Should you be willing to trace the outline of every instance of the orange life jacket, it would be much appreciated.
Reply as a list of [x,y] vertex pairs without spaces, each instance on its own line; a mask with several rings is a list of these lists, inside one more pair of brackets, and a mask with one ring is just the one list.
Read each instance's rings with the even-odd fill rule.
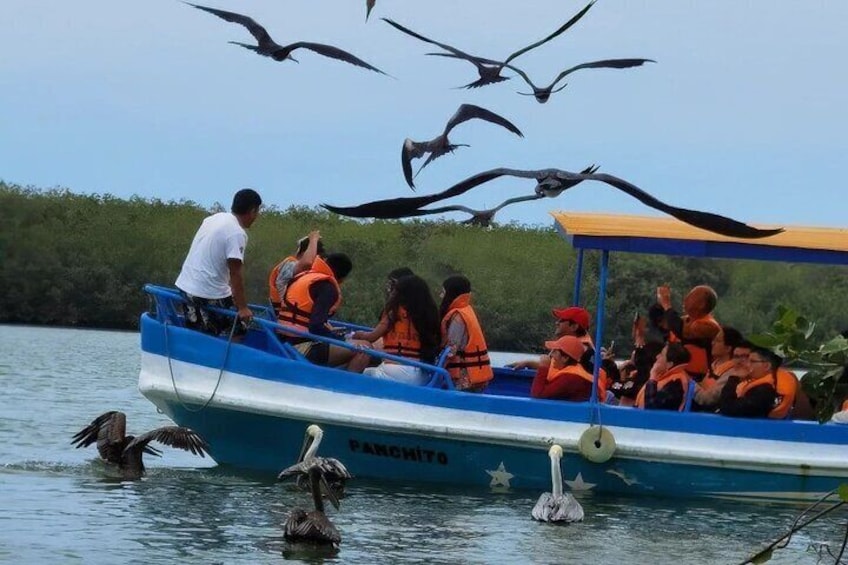
[[735,362],[731,359],[717,364],[715,360],[711,365],[710,371],[697,386],[702,390],[707,390],[713,387],[723,374],[735,366]]
[[405,308],[401,306],[398,309],[394,323],[383,337],[383,350],[387,353],[393,354],[404,357],[420,360],[421,354],[421,344],[419,335],[412,322]]
[[441,323],[442,336],[447,336],[448,323],[454,314],[459,314],[464,322],[468,335],[468,342],[464,348],[448,358],[446,368],[454,380],[458,380],[461,375],[461,370],[466,368],[469,382],[474,385],[485,383],[494,378],[484,336],[476,314],[470,304],[470,294],[466,293],[457,297],[451,304]]
[[269,299],[278,317],[279,315],[282,301],[276,286],[276,280],[281,269],[284,264],[291,261],[297,261],[297,258],[293,256],[288,256],[273,267],[269,275],[268,281],[269,289]]
[[337,290],[338,298],[330,310],[331,315],[338,309],[342,300],[341,289],[330,268],[324,260],[319,257],[314,261],[312,268],[295,276],[289,284],[282,302],[278,321],[281,325],[293,327],[303,331],[308,330],[309,322],[314,304],[309,291],[313,285],[321,281],[330,281]]
[[764,384],[768,384],[774,388],[774,379],[772,373],[767,374],[755,379],[742,380],[737,386],[736,393],[737,398],[742,398],[750,389]]
[[[558,378],[568,375],[578,376],[591,384],[594,379],[593,374],[585,370],[582,365],[578,364],[568,366],[558,369],[549,369],[547,376],[547,381],[550,382]],[[599,400],[603,402],[606,398],[607,386],[607,374],[602,368],[600,371],[597,390],[597,396]]]
[[[671,369],[657,379],[657,391],[661,390],[666,386],[676,381],[680,381],[683,391],[683,397],[677,411],[683,411],[685,407],[689,384],[689,377],[686,366],[681,365]],[[635,403],[635,407],[645,409],[645,397],[646,383],[640,390]]]
[[[706,375],[710,367],[710,358],[711,338],[710,343],[706,343],[706,338],[688,338],[677,336],[674,332],[670,332],[669,337],[669,342],[680,341],[690,353],[690,360],[685,369],[691,374],[696,375]],[[684,320],[684,334],[687,325],[691,325],[695,323],[706,323],[714,326],[717,334],[721,329],[721,326],[710,313],[702,317],[692,320]]]
[[841,407],[841,411],[848,411],[848,399],[846,399],[842,405]]
[[799,383],[797,377],[789,370],[782,368],[778,368],[775,377],[776,382],[775,385],[776,394],[775,407],[769,412],[768,417],[775,419],[783,419],[788,416],[794,404]]

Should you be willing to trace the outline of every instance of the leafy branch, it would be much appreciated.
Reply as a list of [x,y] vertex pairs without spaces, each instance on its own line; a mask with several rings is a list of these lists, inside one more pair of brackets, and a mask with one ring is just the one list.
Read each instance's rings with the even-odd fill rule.
[[[844,484],[826,494],[798,515],[787,533],[777,539],[764,549],[746,559],[740,565],[752,564],[757,565],[765,563],[771,559],[775,550],[785,548],[789,543],[793,535],[811,523],[816,521],[846,504],[848,500],[848,484]],[[833,555],[828,548],[827,552],[834,558],[835,564],[846,563],[842,560],[848,541],[848,526],[843,537],[840,549],[837,555]],[[826,502],[831,502],[825,507],[809,518],[807,516]],[[836,496],[836,500],[831,499]]]
[[812,337],[815,329],[815,324],[791,309],[781,306],[778,309],[778,318],[767,333],[751,335],[750,341],[756,345],[767,348],[785,359],[787,364],[798,365],[808,369],[801,380],[801,386],[813,405],[819,422],[828,421],[839,406],[839,402],[848,396],[848,379],[845,375],[848,364],[848,340],[843,335],[839,335],[820,345],[816,344]]

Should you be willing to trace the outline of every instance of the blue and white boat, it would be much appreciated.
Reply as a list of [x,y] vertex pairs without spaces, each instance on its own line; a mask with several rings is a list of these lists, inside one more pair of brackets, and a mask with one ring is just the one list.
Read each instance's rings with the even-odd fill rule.
[[[325,431],[319,453],[342,459],[355,476],[487,486],[496,489],[547,489],[550,485],[548,447],[555,442],[564,448],[564,479],[571,491],[796,501],[815,499],[848,479],[848,425],[786,420],[753,420],[690,412],[646,411],[591,402],[579,403],[529,398],[531,373],[496,367],[494,380],[483,395],[454,391],[444,368],[424,365],[433,377],[428,386],[411,386],[311,364],[274,336],[276,323],[262,318],[241,344],[184,328],[179,311],[180,296],[172,289],[146,286],[156,305],[141,317],[141,368],[138,389],[176,423],[196,429],[209,442],[211,454],[218,463],[274,473],[296,460],[306,426],[317,423]],[[573,302],[578,305],[584,250],[599,250],[601,259],[596,343],[601,343],[609,253],[615,251],[689,256],[848,265],[848,229],[793,228],[763,240],[740,240],[713,234],[670,219],[554,213],[556,229],[579,251]],[[382,354],[398,362],[416,363]]]

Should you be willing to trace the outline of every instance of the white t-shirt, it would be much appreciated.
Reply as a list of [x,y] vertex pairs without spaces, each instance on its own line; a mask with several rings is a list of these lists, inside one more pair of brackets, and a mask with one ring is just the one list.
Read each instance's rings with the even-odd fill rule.
[[247,234],[233,214],[228,212],[220,212],[204,219],[194,238],[179,275],[175,283],[178,288],[193,296],[208,299],[221,299],[232,295],[227,259],[243,260],[248,238]]

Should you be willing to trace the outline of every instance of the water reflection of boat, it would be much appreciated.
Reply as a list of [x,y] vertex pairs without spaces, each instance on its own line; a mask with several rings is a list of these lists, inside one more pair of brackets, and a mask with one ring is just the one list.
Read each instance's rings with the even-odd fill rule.
[[[141,319],[142,362],[138,389],[178,424],[197,429],[210,444],[210,452],[218,462],[275,473],[295,459],[306,426],[316,422],[326,431],[322,452],[343,459],[353,474],[366,477],[540,489],[549,484],[547,448],[555,442],[565,449],[564,480],[571,490],[679,496],[708,496],[787,500],[814,499],[848,478],[848,426],[794,421],[739,420],[710,414],[648,412],[600,404],[529,399],[530,374],[500,368],[485,395],[455,392],[443,368],[423,365],[432,376],[429,386],[415,387],[308,364],[294,349],[274,338],[275,322],[262,319],[240,345],[183,328],[177,305],[181,298],[172,290],[149,286],[145,290],[155,298],[156,308]],[[848,265],[848,230],[796,228],[763,240],[737,240],[692,228],[674,220],[555,213],[556,227],[579,251],[574,303],[578,303],[584,249],[601,251],[597,342],[601,342],[608,261],[610,251]],[[616,439],[612,458],[597,464],[578,454],[579,441],[590,426],[599,424]]]

